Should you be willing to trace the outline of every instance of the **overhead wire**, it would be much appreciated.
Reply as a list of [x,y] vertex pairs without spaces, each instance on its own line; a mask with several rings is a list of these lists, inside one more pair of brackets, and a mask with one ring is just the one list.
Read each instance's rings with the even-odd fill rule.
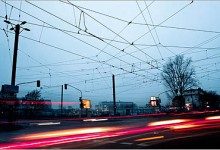
[[96,69],[101,76],[102,80],[103,79],[107,86],[111,88],[111,87],[108,83],[100,72],[98,68],[96,68]]
[[[202,59],[205,60],[207,59]],[[210,59],[211,59],[211,58],[210,57]],[[201,61],[201,60],[200,59],[200,61]]]
[[[195,30],[190,30],[193,31]],[[202,30],[202,32],[203,32],[203,31]]]
[[22,5],[22,0],[20,0],[20,7],[19,14],[18,18],[19,16],[19,22],[21,18],[21,10],[20,12]]
[[[153,26],[155,26],[154,23],[152,16],[148,7],[147,8],[147,10],[151,21]],[[158,35],[156,27],[154,30],[157,38],[158,42],[161,43],[160,40],[159,36]],[[145,5],[147,6],[146,1],[144,1]],[[136,0],[136,2],[137,2],[137,1]],[[146,23],[147,25],[147,22]],[[148,24],[148,26],[149,26],[149,25]]]
[[10,43],[8,35],[6,30],[3,28],[3,30],[6,36],[7,44],[9,52],[8,50],[9,54],[9,56],[11,67],[12,69],[12,64],[11,51],[10,44],[8,43]]
[[[6,24],[6,31],[3,27],[4,34],[5,33],[8,46],[9,53],[9,57],[11,66],[12,69],[12,63],[11,52],[10,43],[9,45],[10,42],[8,34],[8,26],[10,25]],[[13,7],[11,7],[11,10],[9,16],[8,15],[7,9],[6,0],[5,1],[5,9],[6,13],[5,17],[2,17],[6,19],[6,20],[10,20]]]
[[[28,54],[23,51],[19,49],[18,50],[27,56],[34,61],[40,64],[41,66],[42,68],[42,66],[46,68],[50,71],[51,70],[56,71],[54,72],[59,73],[69,76],[77,77],[72,75],[73,74],[68,74],[62,71],[58,71],[54,69],[49,68],[48,65],[46,65],[37,60]],[[51,79],[51,74],[49,71],[49,75]],[[31,68],[33,68],[32,66]]]
[[[54,71],[55,73],[62,74],[68,76],[70,76],[80,79],[82,78],[79,78],[80,76],[79,77],[75,76],[74,76],[71,74],[69,74],[63,71],[57,71],[56,69],[52,69],[49,67],[48,66],[48,65],[43,64],[39,61],[32,57],[30,55],[19,49],[18,50],[20,51],[31,59],[40,64],[42,64],[40,65],[48,69],[49,71],[50,72],[46,74],[49,74],[49,78],[51,78],[51,74],[50,70]],[[28,66],[32,68],[34,67]]]
[[182,54],[183,54],[192,50],[198,47],[200,47],[210,42],[211,42],[216,39],[220,37],[220,34],[216,35],[215,36],[208,39],[196,45],[195,46],[188,49],[181,53]]
[[42,26],[39,38],[39,42],[41,39],[42,34],[43,32],[44,24],[43,22],[43,26]]
[[[158,44],[157,44],[155,39],[153,35],[149,26],[147,26],[153,40],[155,45],[156,45],[158,51],[163,61],[163,57],[159,48],[158,49]],[[147,21],[142,11],[141,13],[143,18],[146,24],[147,24]],[[136,1],[136,2],[140,11],[141,11],[141,9],[139,5],[137,0]],[[159,38],[157,35],[158,41],[159,39]],[[149,12],[149,11],[147,8],[148,12]],[[156,28],[155,31],[156,33]],[[152,18],[151,19],[152,21]],[[160,43],[161,42],[159,42],[159,43]]]
[[[69,33],[73,33],[79,35],[87,36],[91,37],[95,37],[95,36],[96,35],[88,34],[80,33],[69,30],[63,29],[56,27],[48,26],[44,25],[46,23],[44,22],[43,21],[43,25],[38,24],[37,23],[33,23],[29,21],[27,21],[27,25],[28,24],[32,25],[46,28],[51,29],[62,31],[68,32]],[[129,44],[129,43],[121,41],[109,39],[104,37],[96,37],[97,38],[98,38],[103,41],[105,40],[107,41],[111,41],[124,44]],[[18,21],[20,20],[14,19],[10,19],[14,21]],[[6,17],[0,16],[0,18],[4,18]],[[21,20],[20,23],[22,22]]]
[[[54,71],[55,73],[62,74],[68,76],[77,77],[72,75],[73,74],[68,74],[62,71],[58,71],[54,69],[49,68],[48,65],[46,65],[37,60],[28,54],[23,51],[19,49],[18,50],[27,56],[34,61],[40,64],[41,66],[42,68],[42,66],[49,70],[49,73],[48,72],[44,73],[41,71],[40,72],[44,74],[49,74],[49,77],[51,81],[51,75],[50,70]],[[30,66],[28,67],[31,67],[31,69],[27,69],[28,71],[33,70],[32,68],[34,68]],[[21,69],[23,68],[19,67],[17,67]],[[80,79],[82,78],[77,78]],[[24,67],[23,69],[25,69]],[[46,78],[45,76],[44,78]]]
[[[122,30],[121,30],[116,34],[118,35],[114,35],[116,36],[111,40],[110,41],[102,50],[102,51],[99,51],[101,52],[97,54],[97,58],[99,54],[100,55],[103,50],[107,48],[111,42],[115,40],[130,24],[130,22],[131,22],[137,18],[146,8],[142,10],[141,11],[138,15],[137,15],[122,28]],[[114,57],[112,57],[107,60],[104,61],[107,62],[108,62],[114,58],[122,52],[123,50],[121,52],[121,49],[116,55],[115,53]],[[102,63],[101,66],[102,67],[103,67]],[[152,4],[151,2],[150,6]],[[127,55],[126,53],[125,55]]]
[[[26,0],[26,2],[43,11],[55,17],[56,18],[60,19],[61,20],[70,25],[74,26],[74,25],[67,21],[51,13],[36,5]],[[93,45],[78,38],[74,36],[63,31],[60,32],[63,32],[68,35],[88,45],[98,50],[102,50],[101,49],[96,47]],[[128,64],[129,64],[129,63],[121,59],[116,57],[116,59],[117,59]],[[104,51],[102,51],[108,55],[115,57],[113,55],[108,53]],[[50,24],[45,22],[41,20],[43,22],[46,24],[50,25],[51,26]],[[89,33],[87,34],[91,34],[85,30],[84,32]],[[74,27],[81,29],[79,30],[83,30],[76,26]],[[132,56],[135,57],[137,59],[142,60],[138,58],[138,57]],[[86,14],[91,17],[90,15],[84,12]],[[115,46],[112,47],[116,48]],[[35,17],[34,17],[35,19],[37,18]],[[40,20],[39,17],[38,20]],[[93,16],[92,18],[94,19]],[[96,18],[95,20],[97,21]],[[99,20],[98,22],[100,23]]]
[[[43,66],[49,69],[50,69],[50,68],[40,62],[33,58],[32,57],[33,60],[39,63]],[[20,50],[18,50],[25,54],[29,57],[31,57],[31,56]],[[22,36],[22,35],[21,34],[21,36]],[[62,71],[62,73],[63,73],[63,72]],[[75,77],[75,76],[74,75],[74,77]]]
[[[93,19],[107,29],[116,35],[118,35],[118,37],[119,37],[129,43],[131,44],[129,45],[133,45],[133,41],[132,43],[127,40],[123,37],[117,34],[117,33],[105,25],[95,18],[93,17],[89,14],[85,12],[84,11],[85,14]],[[124,51],[123,52],[136,59],[147,63],[148,65],[152,65],[150,64],[148,63],[150,62],[147,62],[143,60],[142,60],[139,58],[128,53]],[[152,57],[148,54],[144,52],[139,49],[141,52],[153,59],[155,58]],[[81,9],[77,7],[80,11]],[[71,3],[71,4],[75,6],[75,5]],[[134,46],[134,47],[138,49],[138,48]],[[152,67],[154,67],[153,65]]]
[[[121,68],[119,69],[123,70],[125,69]],[[132,73],[131,71],[130,73]],[[137,73],[136,75],[138,75]],[[115,67],[115,66],[114,65],[114,67]],[[143,74],[143,76],[144,76],[144,75]]]
[[[34,39],[23,36],[25,38],[33,41],[38,42],[44,45],[48,45],[47,46],[55,48],[66,52],[69,53],[73,54],[77,56],[84,57],[84,58],[92,60],[98,62],[96,60],[92,59],[88,58],[90,57],[83,56],[79,54],[74,53],[70,51],[60,48],[57,47],[43,42],[35,40]],[[48,23],[44,21],[43,21],[40,19],[22,10],[20,11],[40,21],[45,23],[46,24],[50,25],[51,26],[53,25],[51,25]],[[130,72],[123,69],[119,68],[115,66],[113,67],[115,67],[121,70],[123,70],[129,73],[130,73]],[[106,64],[110,66],[112,66],[114,65],[112,65],[105,63]],[[13,5],[6,3],[11,6]],[[97,47],[91,46],[95,48]],[[18,9],[15,7],[14,7],[14,8]],[[67,34],[66,31],[65,33]],[[120,60],[119,57],[118,59]],[[53,26],[55,28],[57,27],[55,27]],[[70,36],[72,36],[71,34]],[[123,61],[122,59],[121,61]],[[103,63],[102,61],[101,63]]]
[[[113,19],[115,19],[119,21],[131,24],[143,25],[146,26],[146,25],[154,27],[168,28],[175,29],[185,30],[194,31],[200,32],[215,33],[220,33],[220,31],[216,31],[206,30],[198,29],[188,28],[182,27],[168,26],[162,25],[156,24],[158,25],[153,24],[139,23],[133,21],[129,21],[113,16],[106,14],[93,10],[87,8],[74,4],[73,4],[76,8],[76,6],[82,9],[83,9],[99,14],[104,16],[109,17]],[[152,5],[155,1],[152,1],[148,6],[148,7]],[[66,1],[61,1],[64,2]],[[144,2],[146,3],[145,0]]]
[[[58,50],[66,52],[80,57],[85,58],[89,60],[91,60],[95,62],[101,63],[105,63],[106,62],[100,62],[96,60],[89,57],[84,56],[76,53],[73,53],[72,51],[57,47],[58,46],[54,46],[41,41],[36,40],[22,35],[19,35],[22,37],[35,42],[48,46],[52,48],[54,48]],[[107,64],[106,65],[119,69],[124,71],[130,74],[131,72],[124,69],[122,69],[116,66],[111,65],[106,63]],[[139,74],[131,73],[139,76],[140,76],[142,75],[137,75]],[[14,34],[15,33],[11,32],[12,33]]]
[[[137,18],[141,13],[140,13],[137,15],[132,19],[131,20],[131,21],[127,22],[126,26],[124,26],[120,32],[116,34],[116,35],[110,42],[114,41],[118,36],[119,35],[131,24],[131,22]],[[113,56],[116,56],[120,53],[122,52],[120,51],[118,51],[120,52]],[[107,59],[107,62],[113,58],[114,57],[110,58],[108,61]],[[142,13],[146,8],[141,11]],[[125,42],[129,44],[131,43],[127,42]],[[152,4],[151,2],[150,6]],[[105,46],[104,50],[106,48]],[[101,14],[103,14],[102,12]],[[107,16],[108,16],[108,15],[107,14]],[[123,51],[123,50],[122,49],[122,51]]]
[[[154,1],[152,2],[142,10],[139,12],[141,13],[139,13],[130,21],[128,23],[115,37],[112,41],[117,37],[119,36],[117,35],[121,35],[120,34],[124,29],[128,27],[128,25],[130,25],[138,16],[142,14],[142,12],[146,10],[148,6],[149,7],[152,3],[153,4]],[[118,53],[114,55],[115,57],[120,54],[120,53],[125,51],[124,50],[123,48],[122,50],[118,52]],[[105,61],[107,62],[113,59],[114,57],[112,57],[107,60]],[[128,54],[126,52],[125,55],[122,56],[125,56]],[[125,42],[128,43],[130,46],[130,43],[129,42]]]
[[[165,45],[159,44],[158,46],[162,45],[161,46],[161,47],[170,48],[177,48],[188,49],[192,48],[199,49],[209,49],[207,50],[215,49],[219,49],[220,47],[204,47],[192,46],[188,46],[172,45]],[[63,29],[56,27],[52,27],[38,24],[30,22],[27,22],[27,24],[33,25],[46,28],[51,29],[57,30],[62,31],[60,30],[67,32],[77,34],[79,35],[77,32],[72,31],[64,29]],[[138,46],[155,47],[158,45],[148,44],[135,43],[134,45]],[[111,41],[111,40],[115,42],[125,44],[129,44],[129,43],[121,41],[109,39],[108,38],[100,37],[100,39]],[[93,37],[93,36],[86,34],[84,34],[80,33],[80,35],[87,36]],[[209,33],[218,33],[220,34],[220,32],[216,31],[217,32],[215,32],[214,31]],[[9,20],[17,21],[19,20],[13,19],[12,18]],[[0,18],[4,18],[6,17],[0,16]],[[202,31],[197,31],[200,32],[204,32]],[[176,53],[170,52],[174,54]],[[22,22],[21,20],[20,22]]]
[[[182,8],[176,12],[174,13],[170,16],[158,24],[160,25],[164,23],[173,17],[186,8],[194,2],[192,0],[190,3],[186,5]],[[149,33],[151,31],[155,29],[156,28],[158,27],[156,26],[154,26],[151,30],[145,33],[135,40],[133,41],[135,42],[139,40]],[[127,46],[126,48],[128,48]]]
[[76,16],[74,7],[73,6],[73,11],[74,15],[75,25],[77,25]]
[[4,1],[6,2],[2,1],[6,4],[5,5],[6,17],[7,20],[7,9],[6,0]]
[[[159,43],[158,44],[164,46],[162,45],[164,44],[162,44],[158,35],[157,29],[155,28],[154,30],[158,41]],[[151,20],[153,26],[155,26],[154,23],[152,16],[148,7],[147,10]],[[175,53],[166,47],[163,47],[166,49],[172,53],[172,54],[177,55]],[[147,7],[146,1],[144,1],[144,2]],[[157,49],[158,47],[158,46],[157,44]],[[147,25],[147,22],[146,23]],[[149,25],[148,24],[148,26],[149,26]]]

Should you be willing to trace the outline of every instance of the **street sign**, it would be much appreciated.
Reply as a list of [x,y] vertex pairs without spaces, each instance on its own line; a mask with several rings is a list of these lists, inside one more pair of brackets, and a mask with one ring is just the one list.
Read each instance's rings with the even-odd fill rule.
[[11,85],[2,85],[2,92],[5,93],[18,93],[19,91],[19,86]]
[[156,100],[156,97],[155,96],[151,96],[151,99],[149,100]]
[[157,105],[156,100],[151,100],[150,103],[151,101],[151,106],[156,107]]
[[155,96],[151,96],[150,103],[152,107],[156,107],[157,105],[157,98]]

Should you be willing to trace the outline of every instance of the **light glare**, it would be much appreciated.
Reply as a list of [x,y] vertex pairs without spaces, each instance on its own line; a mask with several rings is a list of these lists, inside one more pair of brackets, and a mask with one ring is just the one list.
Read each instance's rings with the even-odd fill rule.
[[182,119],[173,119],[175,120],[170,120],[160,121],[149,123],[148,126],[154,126],[165,125],[179,123],[186,122],[190,120]]

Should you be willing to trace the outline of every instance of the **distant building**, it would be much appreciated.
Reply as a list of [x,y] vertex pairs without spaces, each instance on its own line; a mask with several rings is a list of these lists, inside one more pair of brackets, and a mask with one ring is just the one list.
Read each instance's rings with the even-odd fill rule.
[[161,104],[160,106],[161,100],[159,97],[151,96],[149,103],[150,104],[145,106],[148,108],[152,108],[151,109],[153,108],[155,112],[156,113],[162,111],[160,110],[161,108]]
[[19,101],[19,105],[17,109],[18,114],[22,117],[33,116],[37,117],[42,116],[51,116],[53,113],[51,100],[25,100],[22,98],[20,98]]
[[16,109],[19,105],[19,102],[17,98],[15,97],[17,96],[15,96],[10,93],[0,91],[0,117],[1,119],[5,119],[10,118],[8,117],[12,115],[10,114],[14,114],[15,107]]
[[199,109],[203,107],[202,95],[204,95],[204,91],[200,88],[196,89],[192,89],[186,90],[183,92],[183,96],[185,100],[185,108],[188,110],[192,110]]
[[44,110],[45,109],[52,109],[52,105],[51,100],[27,100],[21,99],[20,102],[20,108],[23,109],[31,109],[31,108]]
[[[116,113],[122,115],[131,115],[135,112],[133,110],[138,108],[136,104],[133,102],[116,102]],[[104,101],[99,103],[99,106],[96,106],[96,107],[101,114],[102,115],[113,115],[114,113],[114,106],[113,102]]]

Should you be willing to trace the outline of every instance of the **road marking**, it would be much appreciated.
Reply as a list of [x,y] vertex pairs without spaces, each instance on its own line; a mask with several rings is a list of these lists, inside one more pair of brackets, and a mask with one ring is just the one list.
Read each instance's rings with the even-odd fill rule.
[[132,145],[133,143],[122,142],[122,143],[119,144],[128,145]]
[[141,143],[136,145],[139,146],[144,147],[149,146],[149,145],[145,143]]
[[40,122],[35,122],[33,123],[29,123],[29,126],[33,126],[37,125],[40,126],[53,125],[58,125],[62,123],[60,122],[44,122],[38,123]]
[[[134,138],[140,136],[140,134],[136,135],[133,135],[121,138],[119,136],[119,139],[113,141],[116,142],[129,139],[130,138]],[[152,132],[147,132],[149,133],[140,133],[143,134],[152,134]]]
[[163,136],[155,136],[153,137],[141,138],[134,141],[147,141],[152,140],[161,139],[165,137]]
[[104,141],[105,140],[91,140],[95,143],[100,143]]
[[[211,132],[205,133],[194,134],[196,135],[190,135],[178,137],[170,138],[157,141],[150,141],[142,143],[140,144],[142,145],[146,144],[148,146],[157,144],[162,143],[164,143],[170,141],[176,140],[183,139],[191,137],[196,137],[210,134],[215,133],[217,132],[215,131]],[[220,132],[220,131],[216,131],[219,132]]]
[[106,141],[106,143],[116,143],[116,141]]

